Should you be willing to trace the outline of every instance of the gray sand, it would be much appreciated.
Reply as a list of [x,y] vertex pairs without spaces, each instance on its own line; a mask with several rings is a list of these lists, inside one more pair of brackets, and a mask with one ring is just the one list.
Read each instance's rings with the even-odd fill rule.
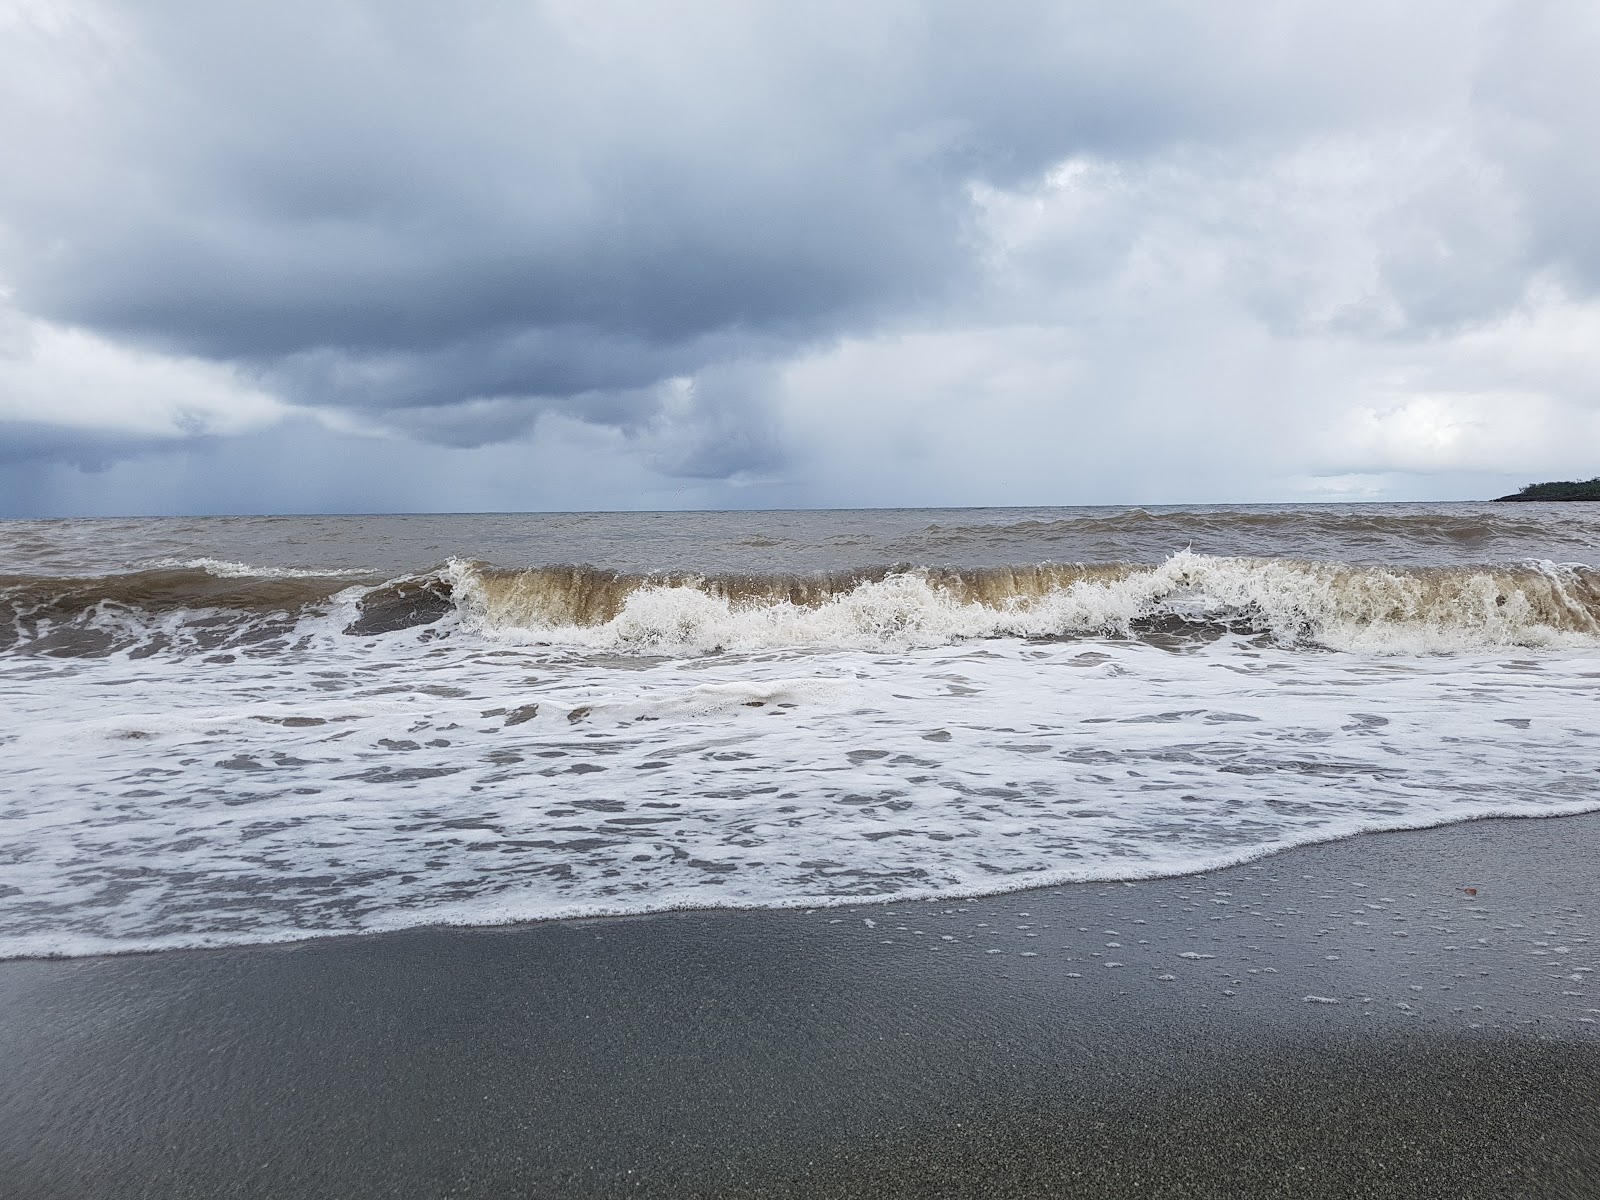
[[780,913],[722,912],[332,939],[284,947],[0,964],[0,1193],[8,1197],[718,1195],[1600,1197],[1600,875],[1600,814],[1361,837],[1207,875],[1133,885],[1082,885],[973,901]]

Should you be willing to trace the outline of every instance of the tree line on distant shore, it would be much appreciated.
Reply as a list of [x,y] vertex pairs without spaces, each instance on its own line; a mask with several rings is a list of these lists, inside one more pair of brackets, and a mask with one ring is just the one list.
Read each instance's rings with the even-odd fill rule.
[[1556,481],[1527,485],[1515,494],[1499,497],[1497,501],[1600,501],[1600,475],[1586,481]]

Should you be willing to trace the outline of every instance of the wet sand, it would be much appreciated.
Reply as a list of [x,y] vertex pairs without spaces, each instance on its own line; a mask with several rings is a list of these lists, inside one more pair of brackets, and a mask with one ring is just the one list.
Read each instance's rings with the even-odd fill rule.
[[792,912],[708,912],[472,930],[434,929],[261,948],[0,964],[0,1193],[7,1197],[770,1196],[1145,1196],[1600,1197],[1600,814],[1367,836],[1201,876],[1131,885],[1081,885],[980,900]]

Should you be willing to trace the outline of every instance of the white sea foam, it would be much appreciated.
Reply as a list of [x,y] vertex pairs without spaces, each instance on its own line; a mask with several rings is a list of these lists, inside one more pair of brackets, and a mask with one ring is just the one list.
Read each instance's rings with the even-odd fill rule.
[[166,557],[143,561],[137,569],[198,570],[218,578],[233,579],[311,579],[347,577],[369,573],[360,568],[316,569],[255,565],[243,562],[205,557],[183,558]]
[[[601,645],[522,646],[426,628],[356,639],[338,633],[344,610],[273,654],[221,662],[172,655],[15,660],[0,682],[0,742],[10,766],[0,783],[0,954],[76,953],[270,941],[443,922],[466,924],[702,906],[822,906],[888,898],[977,895],[1039,885],[1187,873],[1364,831],[1418,827],[1493,815],[1551,815],[1599,808],[1594,652],[1502,651],[1415,658],[1287,650],[1235,635],[1174,650],[1123,639],[1033,643],[1007,637],[904,649],[874,632],[917,583],[900,579],[823,619],[866,633],[863,648],[754,650],[695,657],[607,657]],[[648,630],[697,629],[650,618]]]

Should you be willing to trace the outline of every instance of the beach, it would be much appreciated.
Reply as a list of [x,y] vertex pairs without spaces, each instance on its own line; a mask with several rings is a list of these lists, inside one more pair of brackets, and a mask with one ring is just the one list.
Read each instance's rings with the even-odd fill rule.
[[1584,1197],[1600,1194],[1600,996],[1595,987],[1600,815],[1469,823],[1360,836],[1199,875],[1129,884],[1088,883],[986,898],[794,911],[706,911],[470,929],[436,927],[284,945],[0,963],[0,1038],[8,1081],[0,1100],[0,1175],[7,1197],[748,1196],[1319,1196]]
[[1600,1200],[1600,135],[1600,3],[1206,4],[333,3],[309,5],[0,0],[0,712],[0,1200],[497,1200],[529,1197]]

